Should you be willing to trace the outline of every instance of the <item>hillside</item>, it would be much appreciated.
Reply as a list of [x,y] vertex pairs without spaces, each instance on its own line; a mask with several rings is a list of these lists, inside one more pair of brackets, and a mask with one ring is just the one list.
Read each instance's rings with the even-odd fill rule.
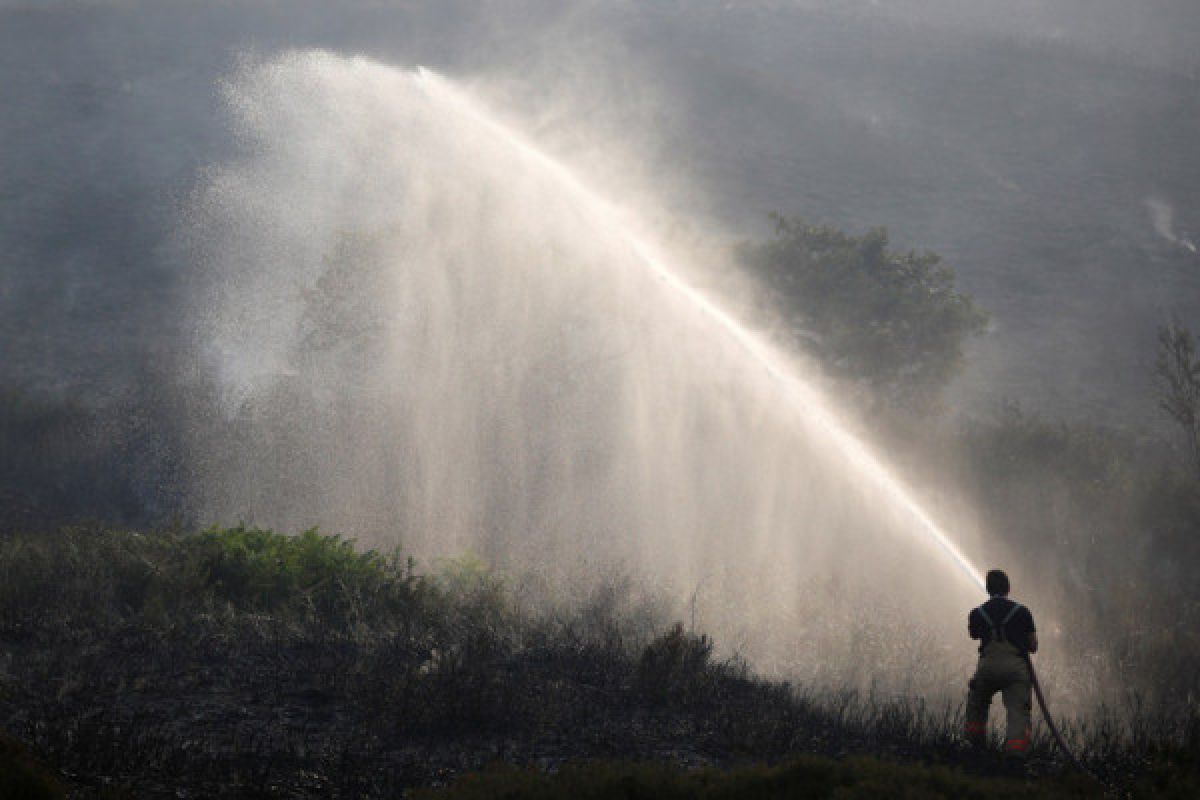
[[[628,605],[628,588],[617,585],[579,602],[534,611],[521,587],[465,558],[423,574],[400,556],[355,552],[347,542],[310,532],[293,538],[244,528],[185,534],[72,529],[48,536],[10,534],[0,541],[0,729],[20,741],[83,796],[107,786],[140,797],[261,796],[314,797],[395,797],[408,787],[437,785],[495,762],[544,771],[591,759],[606,759],[610,767],[568,768],[553,780],[506,771],[462,783],[449,797],[496,796],[497,787],[526,787],[513,796],[555,796],[584,780],[595,798],[613,796],[611,787],[668,787],[678,796],[692,796],[703,786],[720,797],[752,796],[758,787],[846,787],[865,796],[897,778],[913,784],[909,797],[949,797],[969,786],[988,798],[1022,785],[977,780],[1008,775],[998,756],[972,756],[958,740],[958,710],[862,695],[820,696],[798,686],[760,681],[741,664],[711,659],[712,642]],[[1194,737],[1178,742],[1146,716],[1138,739],[1102,724],[1076,737],[1087,764],[1114,785],[1133,789],[1194,787]],[[1040,731],[1030,761],[1039,779],[1020,796],[1096,796],[1095,784],[1070,776]],[[678,769],[763,763],[793,762],[782,770],[684,773]],[[0,750],[0,782],[29,757],[6,744]],[[884,760],[844,761],[852,753]],[[942,765],[934,770],[890,765]]]

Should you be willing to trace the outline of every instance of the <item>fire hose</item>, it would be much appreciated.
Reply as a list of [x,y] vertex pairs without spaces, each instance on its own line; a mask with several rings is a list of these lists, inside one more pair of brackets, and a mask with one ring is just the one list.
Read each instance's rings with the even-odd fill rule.
[[1030,654],[1026,653],[1025,660],[1028,666],[1032,685],[1044,720],[1059,748],[1077,769],[1087,775],[1093,775],[1082,763],[1067,744],[1061,734],[1050,713],[1039,681]]

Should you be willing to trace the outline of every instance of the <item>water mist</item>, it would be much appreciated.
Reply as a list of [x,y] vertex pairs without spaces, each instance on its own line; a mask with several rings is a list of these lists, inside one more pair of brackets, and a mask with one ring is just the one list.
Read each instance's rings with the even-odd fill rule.
[[225,87],[243,154],[205,174],[186,221],[198,258],[193,307],[197,348],[218,400],[192,431],[199,515],[219,522],[245,521],[289,531],[319,525],[374,546],[399,545],[423,561],[470,550],[510,573],[533,572],[569,588],[610,567],[627,569],[682,609],[694,604],[698,625],[763,670],[834,683],[904,684],[918,661],[931,684],[942,684],[971,657],[962,632],[965,610],[979,596],[978,572],[882,462],[850,432],[796,359],[747,329],[716,300],[693,288],[693,267],[645,229],[632,207],[604,198],[581,178],[443,78],[323,53],[297,53],[245,68]]

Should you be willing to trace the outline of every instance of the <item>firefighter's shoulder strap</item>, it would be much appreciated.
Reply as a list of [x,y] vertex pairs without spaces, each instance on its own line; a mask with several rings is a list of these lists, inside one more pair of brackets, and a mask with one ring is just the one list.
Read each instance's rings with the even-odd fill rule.
[[1021,604],[1013,602],[1012,606],[997,626],[982,604],[977,610],[982,618],[991,630],[991,641],[1007,641],[1005,634],[1005,627],[1008,623],[1022,607]]

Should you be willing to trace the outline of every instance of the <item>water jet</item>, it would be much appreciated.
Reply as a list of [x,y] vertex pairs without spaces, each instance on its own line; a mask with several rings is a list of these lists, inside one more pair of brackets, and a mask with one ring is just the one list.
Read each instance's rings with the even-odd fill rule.
[[[753,330],[691,279],[686,261],[644,225],[630,197],[618,204],[453,82],[428,69],[408,71],[325,53],[294,53],[246,67],[225,87],[243,155],[208,172],[186,220],[201,253],[192,309],[198,355],[222,397],[225,418],[198,422],[195,432],[196,502],[202,516],[295,529],[318,524],[376,544],[398,543],[423,560],[470,550],[507,569],[529,569],[570,582],[606,563],[630,567],[687,609],[693,600],[699,624],[763,668],[814,675],[838,664],[837,681],[877,678],[866,666],[915,658],[895,632],[915,619],[932,620],[940,638],[959,637],[961,610],[982,584],[977,569],[876,453],[852,433],[799,360]],[[870,620],[857,612],[865,603],[881,610]],[[699,600],[691,596],[700,576],[708,576]]]

